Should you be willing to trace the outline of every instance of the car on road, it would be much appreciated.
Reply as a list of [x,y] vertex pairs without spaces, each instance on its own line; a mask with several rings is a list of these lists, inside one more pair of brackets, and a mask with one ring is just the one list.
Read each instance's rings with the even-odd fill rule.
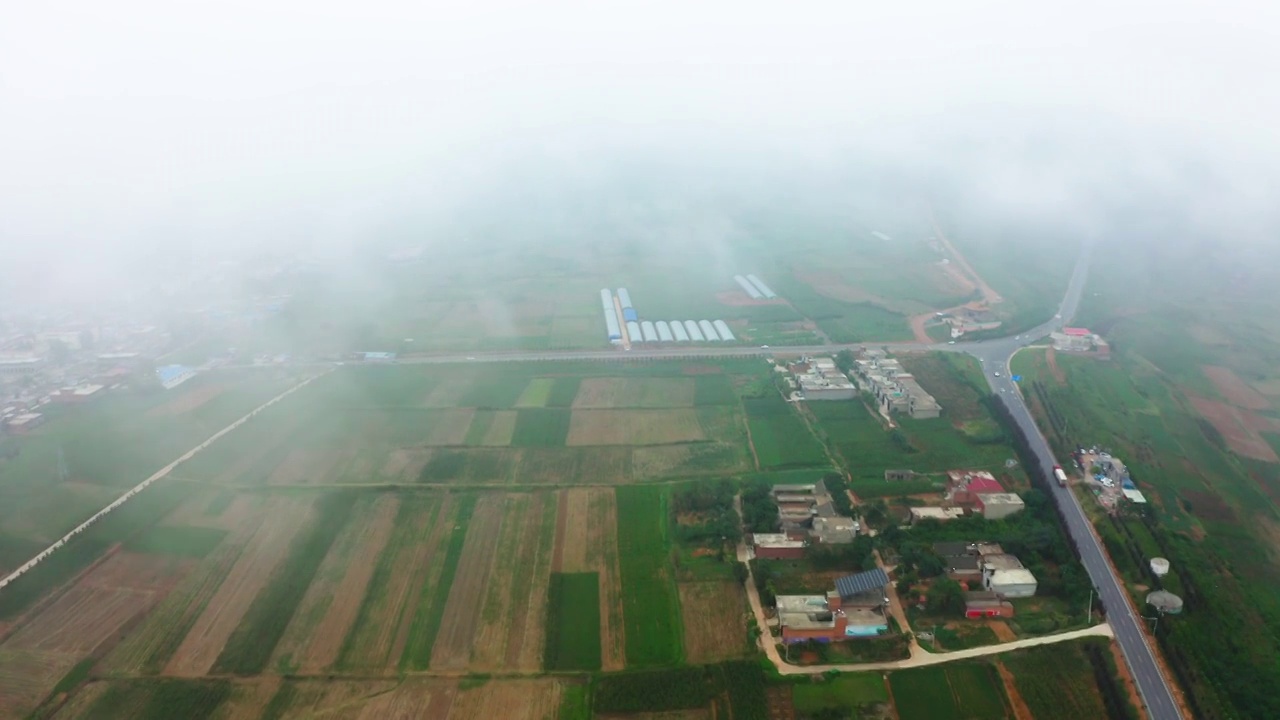
[[467,362],[468,361],[475,361],[476,359],[477,358],[473,356],[470,356],[466,357]]
[[994,373],[994,377],[1002,377],[1001,372],[997,371],[995,372]]
[[765,344],[767,345],[761,345],[760,348],[763,349],[769,349],[769,345]]
[[948,342],[949,345],[953,345],[957,343],[956,342],[955,340],[952,340]]

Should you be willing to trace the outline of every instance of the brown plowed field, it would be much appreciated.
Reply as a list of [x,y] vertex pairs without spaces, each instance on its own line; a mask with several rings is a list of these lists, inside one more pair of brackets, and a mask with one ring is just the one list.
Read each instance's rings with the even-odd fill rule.
[[1015,720],[1035,720],[1033,714],[1018,690],[1014,676],[1002,662],[997,662],[997,668],[1014,713]]
[[575,488],[562,492],[566,500],[564,505],[565,515],[563,519],[565,526],[562,546],[555,552],[560,559],[560,566],[557,572],[572,573],[595,571],[594,566],[589,566],[587,559],[588,548],[589,506],[592,490],[587,488]]
[[588,378],[582,380],[573,404],[574,409],[659,408],[672,408],[693,407],[695,384],[693,378]]
[[478,500],[469,524],[465,541],[445,606],[438,635],[432,650],[430,667],[434,670],[459,670],[466,667],[470,659],[486,584],[493,579],[495,555],[504,517],[504,499],[498,496],[486,495]]
[[1268,399],[1241,379],[1229,368],[1211,365],[1202,365],[1202,371],[1228,403],[1237,407],[1253,410],[1266,410],[1271,407]]
[[691,582],[678,585],[685,635],[684,641],[688,663],[699,664],[744,656],[748,652],[747,606],[744,592],[741,585],[735,582]]
[[454,701],[448,720],[468,720],[472,718],[501,718],[505,720],[549,720],[557,716],[562,692],[562,683],[553,679],[530,679],[491,681],[480,686],[461,690]]
[[257,594],[267,583],[279,562],[284,558],[290,543],[310,513],[310,501],[296,498],[271,498],[267,512],[268,521],[262,523],[245,550],[230,571],[166,667],[166,674],[184,676],[199,676],[207,674],[223,647]]
[[1223,403],[1187,394],[1198,412],[1216,428],[1232,451],[1243,456],[1267,462],[1280,462],[1275,451],[1256,430],[1252,430],[1242,418],[1242,411]]
[[428,432],[422,443],[431,446],[454,446],[463,444],[475,413],[474,409],[470,408],[434,410]]
[[432,679],[424,681],[417,680],[404,682],[391,692],[374,696],[360,708],[358,715],[351,716],[357,720],[381,720],[391,718],[407,720],[421,718],[449,718],[458,690],[458,681],[451,679]]
[[152,417],[172,416],[181,415],[196,409],[223,393],[226,388],[220,385],[207,385],[187,392],[161,405],[154,407],[147,411],[146,415]]
[[103,644],[114,641],[123,628],[154,606],[194,564],[191,560],[177,560],[122,552],[114,555],[89,571],[70,589],[32,617],[0,646],[0,717],[21,717],[35,707],[76,663],[98,651]]
[[473,672],[486,672],[502,669],[536,672],[541,669],[540,657],[543,647],[545,607],[550,568],[554,527],[555,499],[549,492],[533,495],[511,495],[506,498],[503,523],[491,579],[485,591],[478,629],[474,637],[470,668]]
[[510,445],[515,428],[518,415],[514,410],[494,411],[493,419],[480,444],[486,446],[506,447]]
[[406,482],[412,482],[417,480],[423,468],[431,458],[433,450],[418,448],[406,448],[390,451],[380,471],[383,477],[393,481]]
[[616,496],[611,488],[592,488],[590,492],[587,542],[588,550],[587,562],[591,570],[598,571],[601,583],[600,596],[601,608],[602,668],[606,671],[622,670],[625,665],[625,635],[622,614],[622,592],[618,560],[617,515]]
[[315,577],[299,605],[289,626],[277,646],[270,667],[294,665],[307,674],[319,673],[335,662],[345,636],[354,622],[379,556],[391,533],[400,499],[394,495],[382,495],[375,498],[362,498],[350,522],[343,529],[318,569]]
[[652,445],[698,441],[707,439],[699,422],[697,412],[691,409],[670,409],[666,410],[573,410],[566,446],[615,445]]

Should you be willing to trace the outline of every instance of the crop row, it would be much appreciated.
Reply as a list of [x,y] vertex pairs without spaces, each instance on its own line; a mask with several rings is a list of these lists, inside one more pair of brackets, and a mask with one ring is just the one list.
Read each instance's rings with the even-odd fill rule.
[[619,564],[622,583],[627,663],[631,666],[648,666],[669,664],[679,661],[681,654],[681,643],[679,627],[679,606],[671,571],[668,565],[669,540],[667,536],[666,488],[651,486],[625,486],[617,488]]

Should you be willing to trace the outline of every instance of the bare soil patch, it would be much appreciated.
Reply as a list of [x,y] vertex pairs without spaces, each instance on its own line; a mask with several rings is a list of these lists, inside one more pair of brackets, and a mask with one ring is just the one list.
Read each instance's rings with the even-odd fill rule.
[[1046,351],[1046,359],[1048,367],[1054,378],[1059,385],[1066,384],[1066,376],[1059,366],[1056,361],[1056,350],[1051,345]]
[[588,543],[587,564],[599,574],[600,582],[602,657],[602,669],[606,671],[622,670],[625,665],[625,634],[623,619],[621,578],[618,563],[617,515],[616,494],[610,488],[590,488],[588,508],[589,516],[587,539]]
[[1201,369],[1222,396],[1232,405],[1250,410],[1265,410],[1271,407],[1269,400],[1261,393],[1246,383],[1229,368],[1211,365],[1202,365]]
[[1219,523],[1235,523],[1238,519],[1234,510],[1224,502],[1220,496],[1213,492],[1189,490],[1179,490],[1180,495],[1190,506],[1190,512],[1202,520]]
[[588,536],[590,502],[592,490],[587,488],[563,491],[565,499],[563,507],[565,530],[561,544],[555,552],[560,559],[560,572],[569,573],[588,572],[596,568],[588,564],[588,551],[590,544]]
[[284,720],[297,720],[319,718],[341,718],[345,720],[362,717],[360,713],[371,700],[396,692],[404,683],[395,679],[384,680],[334,681],[308,680],[293,682],[293,699],[280,716]]
[[[1036,720],[1033,714],[1018,690],[1014,676],[1002,662],[997,662],[996,665],[1016,720]],[[1140,702],[1135,707],[1143,707]],[[1124,662],[1120,661],[1119,665],[1124,666]]]
[[766,707],[770,720],[795,720],[796,715],[792,699],[792,689],[790,685],[771,685],[766,688]]
[[557,716],[562,694],[562,682],[552,679],[517,680],[495,680],[478,687],[467,688],[458,693],[449,716],[450,720],[463,720],[469,718],[502,718],[506,720],[541,720]]
[[684,643],[688,662],[694,664],[715,662],[724,659],[742,657],[747,651],[747,607],[742,586],[735,582],[694,582],[679,584],[678,588],[685,631]]
[[1203,398],[1187,393],[1188,397],[1199,413],[1214,426],[1222,436],[1231,450],[1242,456],[1268,462],[1280,462],[1275,451],[1257,431],[1249,428],[1241,417],[1241,411],[1227,404]]
[[182,415],[195,410],[225,392],[226,386],[216,385],[206,385],[192,389],[180,395],[161,405],[156,406],[148,410],[146,415],[150,417],[160,417]]
[[479,499],[469,525],[454,580],[449,592],[436,641],[432,649],[431,668],[435,670],[460,670],[466,666],[470,658],[486,583],[493,579],[494,563],[499,535],[503,522],[504,511],[502,499],[490,494]]
[[691,409],[673,409],[669,410],[573,410],[566,445],[571,446],[604,445],[652,445],[698,441],[706,439],[695,411]]
[[510,445],[517,421],[518,413],[513,410],[494,411],[492,421],[481,442],[483,446],[505,447]]
[[695,384],[691,378],[587,378],[582,381],[573,405],[574,409],[653,408],[670,408],[693,407]]
[[391,451],[386,458],[380,471],[380,476],[394,481],[405,482],[413,482],[420,476],[422,469],[430,459],[433,451],[429,449],[417,448],[399,448]]
[[464,444],[467,433],[474,416],[475,410],[471,408],[455,408],[436,411],[430,422],[424,444],[431,446],[455,446]]
[[1003,620],[992,620],[987,623],[996,636],[1000,643],[1012,642],[1018,639],[1017,635],[1012,630]]
[[266,584],[287,550],[290,543],[310,513],[310,501],[289,497],[271,498],[268,504],[269,522],[263,522],[202,613],[173,656],[165,670],[166,675],[199,676],[207,674],[209,670],[256,595]]
[[402,683],[390,692],[373,695],[360,709],[358,715],[351,716],[358,720],[383,720],[387,718],[438,718],[442,720],[449,717],[458,692],[458,681],[451,679],[416,679]]

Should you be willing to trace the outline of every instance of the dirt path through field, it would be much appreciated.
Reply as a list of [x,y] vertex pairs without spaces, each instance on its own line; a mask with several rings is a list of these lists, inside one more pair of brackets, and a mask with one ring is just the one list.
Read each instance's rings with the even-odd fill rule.
[[929,214],[938,242],[944,246],[950,255],[953,263],[957,264],[964,272],[969,280],[976,285],[982,294],[982,302],[986,304],[991,305],[1002,302],[1002,297],[997,293],[990,286],[973,268],[961,252],[957,250],[943,232],[932,207],[929,207]]
[[[1002,662],[997,662],[996,665],[1014,714],[1014,720],[1035,720],[1034,715],[1018,690],[1014,676]],[[1142,707],[1142,703],[1137,703],[1134,707]]]
[[493,572],[496,547],[504,516],[502,498],[487,494],[479,499],[471,519],[452,585],[449,590],[440,626],[432,652],[430,667],[434,670],[462,670],[469,661],[481,606],[482,593]]
[[1046,359],[1048,367],[1054,378],[1059,385],[1066,385],[1066,376],[1059,366],[1056,361],[1056,351],[1054,347],[1050,346],[1046,350]]

